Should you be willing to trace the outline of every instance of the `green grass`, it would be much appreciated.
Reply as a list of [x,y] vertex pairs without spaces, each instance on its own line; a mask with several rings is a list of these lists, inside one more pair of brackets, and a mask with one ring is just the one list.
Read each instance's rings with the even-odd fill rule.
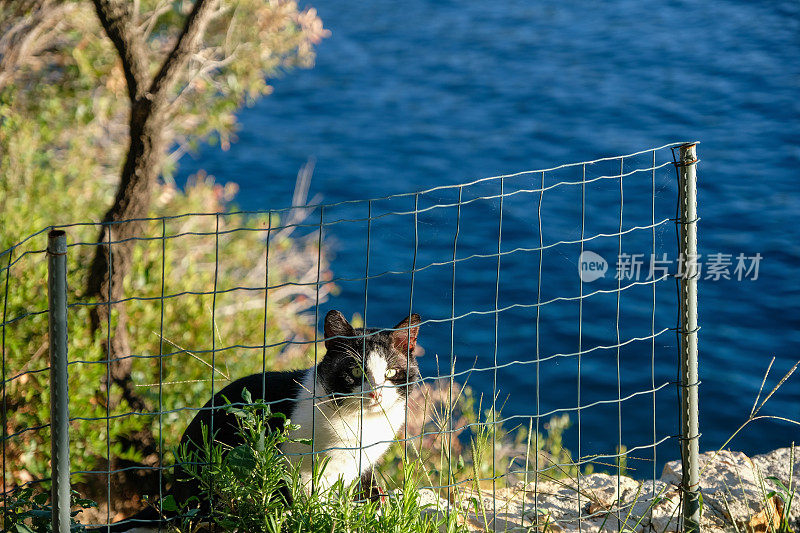
[[[185,502],[180,510],[171,496],[162,501],[163,509],[181,512],[183,519],[175,529],[185,533],[197,531],[204,523],[211,522],[225,531],[301,532],[360,531],[417,532],[462,531],[456,523],[456,517],[424,513],[418,499],[416,465],[409,463],[405,469],[404,490],[392,492],[382,504],[364,500],[358,492],[358,482],[347,486],[340,480],[327,491],[310,493],[301,481],[299,471],[278,450],[278,445],[292,440],[290,433],[298,427],[288,422],[280,432],[269,430],[268,421],[274,417],[285,418],[280,413],[271,413],[269,405],[259,401],[253,403],[248,393],[242,398],[247,405],[240,407],[227,406],[226,410],[236,415],[243,444],[233,448],[206,441],[199,453],[178,449],[177,454],[180,462],[186,464],[187,475],[197,481],[205,498],[212,497],[214,504],[211,516],[197,517],[197,500]],[[318,480],[325,467],[324,463],[316,465],[314,477]],[[286,490],[290,496],[287,502]]]

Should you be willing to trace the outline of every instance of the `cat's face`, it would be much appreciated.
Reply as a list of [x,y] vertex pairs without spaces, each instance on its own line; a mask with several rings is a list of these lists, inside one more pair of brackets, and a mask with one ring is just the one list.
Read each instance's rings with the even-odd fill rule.
[[374,329],[353,328],[339,311],[330,311],[325,320],[325,332],[327,353],[319,365],[318,378],[338,406],[348,406],[359,409],[363,406],[365,412],[376,412],[387,411],[400,403],[405,404],[409,393],[419,379],[420,375],[415,355],[418,351],[417,342],[420,319],[419,315],[413,314],[394,327],[394,331],[381,331]]

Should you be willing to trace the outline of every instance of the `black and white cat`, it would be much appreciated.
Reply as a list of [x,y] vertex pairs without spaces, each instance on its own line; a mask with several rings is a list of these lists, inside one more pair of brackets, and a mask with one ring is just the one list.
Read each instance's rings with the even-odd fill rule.
[[[271,404],[272,411],[282,413],[300,428],[289,435],[294,439],[311,439],[313,434],[314,462],[326,461],[326,466],[313,490],[325,490],[341,478],[347,486],[360,478],[367,496],[377,498],[381,493],[373,474],[373,468],[394,441],[404,422],[408,395],[421,377],[415,356],[422,351],[417,345],[420,317],[414,313],[390,330],[354,328],[338,310],[326,314],[324,326],[326,353],[317,366],[296,371],[259,373],[236,380],[215,395],[213,403],[209,401],[190,423],[182,436],[181,443],[196,451],[203,440],[203,433],[213,424],[216,441],[233,447],[241,444],[234,415],[216,409],[225,405],[225,398],[233,402],[240,401],[244,389],[248,389],[254,400],[262,399]],[[299,468],[301,479],[309,491],[312,471],[311,446],[299,443],[284,443],[281,449],[289,461]],[[111,531],[145,532],[160,522],[157,511],[149,508],[120,524],[111,527]],[[168,492],[179,504],[200,493],[197,483],[188,479],[178,466],[175,482]],[[283,421],[274,417],[270,423],[274,429],[282,429]]]

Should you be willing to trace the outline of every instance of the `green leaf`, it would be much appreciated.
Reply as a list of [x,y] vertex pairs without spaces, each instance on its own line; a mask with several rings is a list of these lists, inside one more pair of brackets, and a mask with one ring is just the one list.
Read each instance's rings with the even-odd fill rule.
[[246,446],[242,445],[231,450],[226,457],[225,461],[226,465],[239,480],[243,480],[250,476],[257,463],[255,458],[251,449]]
[[173,496],[174,495],[168,495],[161,500],[161,506],[162,510],[167,511],[179,511],[178,506]]
[[97,507],[98,503],[90,499],[79,498],[75,500],[75,504],[85,509],[90,508]]
[[770,476],[765,479],[767,479],[773,481],[783,492],[787,493],[791,492],[788,489],[780,479],[774,476]]

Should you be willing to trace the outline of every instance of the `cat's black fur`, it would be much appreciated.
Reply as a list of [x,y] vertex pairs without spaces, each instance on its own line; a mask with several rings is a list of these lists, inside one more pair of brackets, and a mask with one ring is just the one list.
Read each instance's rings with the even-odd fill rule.
[[[393,385],[404,402],[420,377],[416,356],[421,351],[416,342],[420,316],[413,314],[389,331],[375,329],[353,328],[339,311],[330,311],[325,318],[326,353],[317,367],[317,376],[325,390],[317,393],[331,395],[336,403],[352,400],[351,396],[358,393],[363,385],[360,381],[353,378],[353,371],[356,366],[364,367],[363,355],[376,351],[386,354],[388,366],[398,369],[392,380]],[[188,425],[181,439],[181,446],[186,446],[189,452],[200,452],[204,438],[203,432],[213,428],[216,442],[232,447],[242,444],[235,416],[221,409],[228,402],[239,403],[246,388],[254,401],[262,400],[270,404],[271,410],[291,418],[298,403],[297,399],[303,392],[301,384],[306,372],[314,370],[308,369],[254,374],[234,381],[215,394],[213,401],[209,400]],[[193,496],[202,497],[199,484],[178,465],[175,470],[175,480],[165,495],[172,495],[179,506]],[[108,527],[98,528],[92,531],[123,532],[136,527],[157,527],[164,522],[155,508],[149,507],[124,521]],[[377,498],[382,494],[370,468],[361,475],[361,484],[366,497]],[[269,423],[272,430],[282,430],[284,421],[280,418],[272,418]],[[167,521],[174,519],[175,513],[164,512]],[[202,502],[201,513],[206,510],[207,502]],[[288,499],[288,490],[283,496]]]

